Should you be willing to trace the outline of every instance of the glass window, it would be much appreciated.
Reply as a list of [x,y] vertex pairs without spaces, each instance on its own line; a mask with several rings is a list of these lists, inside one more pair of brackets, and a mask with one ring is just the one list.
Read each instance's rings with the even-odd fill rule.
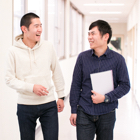
[[[22,33],[20,27],[20,23],[21,17],[25,14],[25,10],[23,9],[28,9],[28,12],[32,12],[37,14],[39,16],[42,23],[43,29],[45,29],[44,14],[44,0],[39,0],[41,1],[35,0],[30,0],[26,1],[28,2],[27,6],[28,4],[28,7],[24,7],[26,6],[25,4],[25,0],[14,0],[14,37]],[[45,36],[45,34],[43,31],[42,33],[42,37],[44,40]]]
[[14,0],[14,34],[13,32],[14,36],[14,37],[22,33],[20,27],[20,22],[22,15],[23,17],[24,11],[24,0]]
[[77,48],[78,50],[77,43],[77,39],[78,35],[77,34],[77,14],[76,10],[71,7],[70,16],[70,56],[73,56],[77,54]]
[[78,55],[81,51],[82,53],[83,48],[82,44],[84,43],[82,43],[83,31],[82,27],[83,25],[83,18],[82,14],[79,14],[78,12],[78,33],[77,31],[78,35]]
[[48,0],[48,40],[52,42],[54,46],[54,38],[55,30],[54,26],[55,20],[55,14],[56,2],[55,1],[57,0]]
[[[44,4],[45,6],[44,0],[28,0],[28,12],[32,12],[37,14],[39,16],[42,23],[42,28],[45,29],[45,25],[44,10],[44,6],[45,8]],[[43,30],[42,34],[42,38],[45,39],[45,33]]]
[[[22,33],[20,27],[20,21],[22,16],[27,12],[32,12],[37,14],[40,18],[43,27],[42,38],[44,39],[47,37],[44,35],[48,34],[48,40],[52,42],[56,50],[57,54],[57,56],[60,58],[58,59],[64,58],[65,53],[64,44],[64,0],[48,0],[48,8],[47,6],[48,14],[48,21],[47,19],[48,24],[45,25],[45,22],[47,17],[45,17],[45,0],[24,0],[14,0],[14,37]],[[46,26],[48,26],[47,28],[48,30],[46,34],[45,32]],[[26,1],[26,5],[25,3]],[[26,12],[25,10],[26,8]]]
[[64,51],[65,53],[64,44],[64,0],[48,0],[48,40],[52,42],[56,50],[57,54],[57,56],[60,58],[58,59],[64,58]]
[[70,11],[70,56],[74,56],[78,54],[82,51],[82,45],[83,29],[82,30],[83,23],[83,15],[81,14],[75,9],[71,6]]

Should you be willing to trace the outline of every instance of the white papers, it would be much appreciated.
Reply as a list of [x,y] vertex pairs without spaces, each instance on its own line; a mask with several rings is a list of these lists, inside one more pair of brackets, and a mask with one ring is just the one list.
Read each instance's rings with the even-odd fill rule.
[[90,74],[92,85],[93,90],[98,93],[103,95],[113,90],[114,90],[113,79],[113,75],[112,70],[108,70],[110,71],[101,72],[93,74]]

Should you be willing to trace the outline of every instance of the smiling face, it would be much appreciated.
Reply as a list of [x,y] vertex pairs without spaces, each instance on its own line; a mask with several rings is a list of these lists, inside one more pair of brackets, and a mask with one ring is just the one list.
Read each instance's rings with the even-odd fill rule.
[[21,27],[21,28],[24,33],[24,40],[26,40],[26,42],[29,42],[35,45],[38,41],[40,41],[42,30],[42,23],[41,23],[39,18],[34,18],[32,19],[31,20],[31,24],[29,26],[29,28],[28,28],[24,26]]
[[88,39],[90,46],[90,48],[96,50],[98,48],[108,47],[107,46],[107,42],[109,35],[108,33],[102,36],[99,31],[97,26],[93,27],[88,33]]

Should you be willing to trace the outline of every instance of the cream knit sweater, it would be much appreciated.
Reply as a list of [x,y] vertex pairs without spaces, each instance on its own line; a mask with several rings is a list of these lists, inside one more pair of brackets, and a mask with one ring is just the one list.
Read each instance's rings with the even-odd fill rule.
[[[55,87],[55,89],[58,95],[58,98],[64,97],[64,82],[62,74],[56,54],[54,49],[51,43],[47,41],[41,41],[36,44],[32,49],[26,46],[22,41],[22,35],[21,35],[17,37],[14,45],[9,50],[9,52],[7,58],[6,77],[5,75],[6,84],[10,87],[14,89],[18,92],[18,104],[33,105],[41,104],[53,101],[55,100],[54,91],[54,87],[52,83],[52,79],[53,80]],[[33,91],[33,88],[34,84],[38,84],[43,86],[46,87],[49,92],[50,93],[46,96],[40,96],[36,95]]]

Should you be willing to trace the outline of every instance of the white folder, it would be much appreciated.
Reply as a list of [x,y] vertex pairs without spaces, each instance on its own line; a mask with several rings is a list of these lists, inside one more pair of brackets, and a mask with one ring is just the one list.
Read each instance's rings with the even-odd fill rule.
[[102,72],[91,74],[90,73],[91,80],[93,91],[94,91],[100,94],[105,95],[105,94],[114,90],[113,78],[113,74],[112,70],[107,70],[109,71]]

